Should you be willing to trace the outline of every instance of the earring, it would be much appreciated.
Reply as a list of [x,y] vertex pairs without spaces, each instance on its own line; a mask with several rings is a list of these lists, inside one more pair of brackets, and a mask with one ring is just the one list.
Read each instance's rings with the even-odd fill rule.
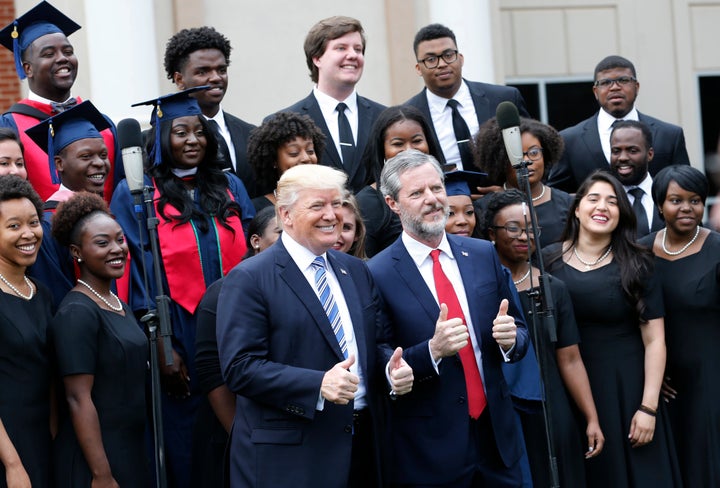
[[493,240],[491,240],[491,244],[494,245],[495,245],[495,241]]
[[77,263],[82,263],[82,258],[78,257],[77,259]]
[[260,246],[259,245],[255,245],[254,247],[257,251],[258,250]]

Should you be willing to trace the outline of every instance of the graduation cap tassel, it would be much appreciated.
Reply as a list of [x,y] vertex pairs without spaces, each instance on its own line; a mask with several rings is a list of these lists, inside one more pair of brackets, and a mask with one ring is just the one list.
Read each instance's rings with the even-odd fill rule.
[[48,150],[47,150],[49,162],[49,168],[52,181],[53,184],[60,184],[60,180],[57,171],[54,159],[54,153],[55,155],[54,146],[54,129],[51,121],[48,127]]
[[161,141],[160,120],[163,114],[162,115],[161,105],[159,101],[158,102],[156,110],[155,125],[155,140],[153,146],[153,165],[157,166],[161,164],[162,154],[161,147]]
[[13,41],[13,52],[15,64],[15,68],[18,75],[21,80],[25,79],[26,77],[22,63],[19,42],[19,34],[17,30],[18,26],[17,19],[13,24],[13,31],[11,34]]

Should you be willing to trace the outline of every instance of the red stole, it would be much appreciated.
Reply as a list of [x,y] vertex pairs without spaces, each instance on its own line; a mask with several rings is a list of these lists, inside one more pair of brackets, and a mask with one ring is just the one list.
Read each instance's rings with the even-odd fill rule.
[[[44,202],[49,199],[59,188],[59,184],[53,184],[49,169],[48,156],[24,131],[38,124],[38,119],[27,115],[12,113],[22,143],[24,147],[24,155],[28,176],[28,180]],[[109,203],[112,195],[115,158],[115,143],[113,133],[109,128],[101,132],[108,150],[108,157],[111,163],[110,171],[106,179],[104,191],[104,198]],[[44,103],[27,99],[17,102],[34,108],[49,115],[53,115],[51,106]],[[82,102],[81,98],[77,97],[78,104]]]
[[[207,264],[201,262],[198,238],[191,222],[177,226],[177,220],[167,221],[161,217],[158,208],[160,194],[153,180],[155,189],[153,201],[158,223],[157,228],[161,254],[171,299],[193,315],[207,288],[205,281],[202,266]],[[241,219],[234,215],[226,220],[235,233],[222,226],[217,216],[212,219],[217,235],[222,265],[222,276],[226,274],[241,261],[247,249]],[[180,213],[168,203],[165,207],[165,213],[171,217]],[[228,191],[231,198],[232,194]]]

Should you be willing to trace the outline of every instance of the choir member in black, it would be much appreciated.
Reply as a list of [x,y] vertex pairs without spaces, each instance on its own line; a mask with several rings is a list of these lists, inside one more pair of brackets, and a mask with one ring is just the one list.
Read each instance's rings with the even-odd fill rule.
[[585,462],[588,487],[666,487],[681,486],[681,481],[665,406],[659,403],[659,398],[666,358],[664,331],[662,291],[653,273],[651,252],[635,242],[636,223],[633,211],[622,185],[610,173],[599,171],[592,174],[580,187],[574,198],[562,242],[547,248],[547,267],[551,274],[564,282],[570,294],[581,339],[580,350],[588,375],[600,421],[606,441],[602,454]]
[[366,229],[365,251],[369,259],[394,242],[401,233],[402,228],[399,217],[389,209],[378,187],[382,170],[386,161],[403,151],[412,148],[440,159],[440,149],[436,145],[432,130],[422,113],[413,106],[392,106],[383,110],[375,121],[360,163],[365,166],[368,177],[367,185],[356,196]]
[[255,173],[256,183],[259,196],[251,200],[257,211],[268,206],[274,206],[276,202],[275,189],[280,176],[288,169],[299,164],[319,164],[325,145],[325,136],[309,116],[290,112],[279,112],[270,116],[258,127],[251,132],[248,143],[248,159]]
[[25,276],[27,268],[34,263],[43,238],[40,220],[44,204],[28,182],[17,176],[0,176],[0,420],[5,428],[0,428],[0,487],[6,487],[29,479],[33,487],[46,488],[51,486],[51,379],[52,371],[47,331],[52,315],[52,299],[48,289]]
[[665,228],[642,239],[641,243],[651,247],[655,255],[655,270],[662,285],[665,302],[665,324],[667,352],[665,391],[684,484],[688,487],[703,486],[720,486],[720,382],[717,377],[720,366],[720,248],[720,234],[702,227],[708,190],[708,183],[703,173],[688,165],[674,165],[661,170],[653,179],[652,193],[654,201],[666,224]]
[[0,127],[0,176],[9,175],[15,175],[27,181],[27,171],[24,159],[23,147],[17,134],[12,129],[4,127]]
[[[515,188],[486,196],[487,204],[481,225],[483,235],[494,243],[502,264],[511,271],[514,284],[519,294],[537,354],[542,356],[546,367],[545,398],[552,416],[553,444],[558,463],[558,470],[560,486],[583,486],[585,482],[583,451],[586,458],[596,457],[602,451],[604,440],[587,375],[578,347],[579,335],[569,295],[565,286],[560,280],[551,278],[550,284],[557,329],[557,342],[551,343],[540,317],[536,317],[538,329],[532,319],[531,292],[537,293],[539,270],[528,262],[529,254],[535,252],[534,235],[527,230],[529,216],[525,195]],[[545,433],[545,422],[540,410],[533,415],[523,416],[523,426],[534,486],[551,486]],[[585,421],[586,446],[582,441],[568,394],[572,397]],[[537,340],[538,334],[543,334],[541,342]]]
[[127,262],[128,248],[121,226],[110,216],[108,206],[100,196],[86,192],[80,192],[60,205],[53,219],[53,234],[59,243],[69,248],[80,269],[80,277],[60,305],[50,327],[50,334],[57,357],[58,371],[63,380],[65,403],[61,409],[60,424],[54,450],[55,475],[58,487],[74,488],[103,486],[144,487],[148,479],[144,439],[146,405],[145,390],[148,356],[148,341],[129,308],[110,290],[112,281],[122,276]]
[[[220,368],[216,335],[216,313],[218,297],[224,280],[220,279],[209,286],[198,307],[195,364],[200,389],[207,395],[209,403],[201,405],[195,429],[196,433],[196,441],[193,447],[193,454],[195,465],[192,475],[192,486],[198,488],[208,488],[223,487],[223,471],[224,453],[227,447],[228,437],[233,422],[235,411],[235,395],[228,389],[223,380]],[[246,259],[263,251],[273,244],[280,236],[274,207],[266,207],[258,211],[248,227],[248,234]]]
[[[562,138],[554,128],[536,120],[522,117],[520,123],[523,158],[531,163],[528,167],[532,202],[539,224],[543,230],[538,240],[542,248],[560,240],[572,200],[571,196],[560,190],[546,186],[544,182],[550,169],[561,157],[564,146]],[[482,171],[488,173],[488,184],[501,186],[505,188],[518,188],[525,192],[525,188],[519,188],[516,172],[512,167],[506,151],[501,131],[494,117],[482,125],[474,138],[473,150],[476,163]],[[476,209],[481,211],[484,206],[483,200],[479,198],[476,202]]]

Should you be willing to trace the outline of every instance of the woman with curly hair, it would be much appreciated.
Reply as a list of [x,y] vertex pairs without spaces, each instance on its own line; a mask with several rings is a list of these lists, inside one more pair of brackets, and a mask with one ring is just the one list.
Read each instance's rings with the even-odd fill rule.
[[562,241],[546,249],[549,273],[565,282],[570,294],[580,334],[580,350],[594,394],[599,420],[606,438],[603,454],[586,462],[587,482],[589,487],[627,486],[660,488],[678,486],[682,484],[665,408],[659,399],[666,359],[662,290],[654,275],[652,253],[635,242],[636,220],[625,191],[619,181],[607,172],[594,172],[580,187],[572,204]]
[[321,155],[325,145],[325,136],[308,115],[301,115],[291,112],[278,112],[268,117],[262,125],[252,131],[248,143],[248,157],[254,170],[259,196],[251,200],[256,210],[276,205],[275,189],[280,176],[288,169],[299,164],[319,164]]
[[43,204],[31,184],[18,176],[7,175],[0,177],[0,393],[0,482],[0,487],[15,486],[51,487],[51,481],[51,398],[52,364],[47,330],[52,317],[52,297],[48,289],[26,275],[27,268],[35,262],[43,237],[41,222]]
[[[208,87],[198,87],[144,103],[155,105],[151,120],[152,128],[148,151],[151,161],[145,180],[145,186],[154,188],[151,210],[143,207],[140,216],[136,214],[134,201],[126,182],[121,182],[114,194],[111,207],[125,233],[132,258],[129,303],[137,318],[156,308],[155,297],[169,294],[169,309],[172,328],[172,366],[167,366],[160,347],[161,381],[165,396],[162,403],[168,479],[173,486],[190,486],[192,430],[197,410],[204,398],[198,386],[194,362],[197,307],[208,285],[220,278],[241,261],[246,251],[244,231],[255,213],[244,186],[235,175],[223,172],[216,162],[217,142],[200,111],[197,101],[189,94]],[[138,218],[144,224],[149,217],[158,217],[157,230],[162,289],[157,290],[153,256],[146,225],[138,225]]]
[[[560,158],[564,149],[564,143],[558,132],[552,127],[536,120],[522,117],[520,121],[521,140],[524,159],[531,163],[528,168],[532,202],[542,233],[537,237],[540,248],[559,241],[565,224],[572,199],[568,194],[560,190],[546,186],[544,182],[550,169]],[[473,152],[476,163],[488,176],[489,184],[509,188],[518,188],[523,192],[526,188],[519,188],[515,170],[511,166],[505,147],[501,131],[494,117],[483,124],[473,140]],[[480,211],[483,207],[483,198],[475,202]]]
[[65,401],[61,408],[60,423],[55,444],[55,476],[58,487],[123,486],[147,486],[148,478],[144,442],[145,418],[145,385],[148,356],[148,341],[129,308],[111,290],[112,281],[123,275],[127,260],[128,248],[122,228],[110,215],[107,205],[101,197],[87,192],[79,192],[60,205],[53,219],[53,235],[61,245],[68,247],[80,270],[80,278],[61,303],[50,327],[50,335],[56,353],[58,372],[63,381]]

